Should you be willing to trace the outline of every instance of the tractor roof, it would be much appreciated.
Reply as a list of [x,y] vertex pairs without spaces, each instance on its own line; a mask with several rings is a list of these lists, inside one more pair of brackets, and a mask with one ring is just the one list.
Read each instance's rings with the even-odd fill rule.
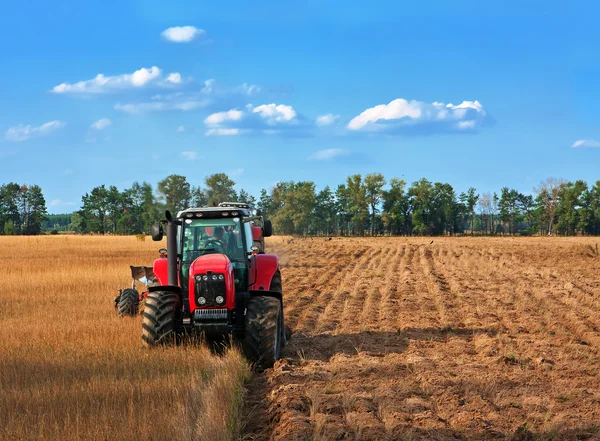
[[[221,205],[217,207],[205,207],[191,208],[178,212],[177,218],[186,217],[221,218],[230,216],[235,217],[248,217],[253,215],[252,210],[247,204],[242,204],[246,207],[232,206],[225,206]],[[194,215],[199,214],[198,217]],[[190,214],[187,217],[186,214]]]

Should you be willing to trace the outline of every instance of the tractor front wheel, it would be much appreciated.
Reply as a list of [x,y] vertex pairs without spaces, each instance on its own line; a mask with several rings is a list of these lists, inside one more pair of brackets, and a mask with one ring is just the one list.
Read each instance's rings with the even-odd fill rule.
[[257,296],[250,299],[247,306],[245,335],[243,345],[244,352],[247,358],[261,368],[270,368],[280,357],[281,343],[281,302],[276,298],[264,296]]
[[179,326],[177,326],[177,311],[180,306],[179,298],[176,294],[171,292],[158,291],[149,293],[146,299],[143,315],[142,330],[142,338],[145,344],[150,347],[172,343],[177,340]]
[[139,295],[138,291],[132,288],[127,288],[121,292],[117,306],[117,313],[119,317],[132,316],[136,316],[138,312],[139,302]]

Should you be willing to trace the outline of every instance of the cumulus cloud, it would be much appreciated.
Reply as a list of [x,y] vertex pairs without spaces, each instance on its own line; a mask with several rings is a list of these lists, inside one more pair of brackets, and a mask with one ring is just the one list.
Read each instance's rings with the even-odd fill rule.
[[457,105],[438,102],[428,103],[414,100],[410,101],[400,98],[394,100],[387,104],[382,104],[367,109],[348,123],[347,129],[352,131],[379,132],[394,134],[425,134],[463,132],[473,132],[490,123],[491,119],[482,105],[479,101],[465,101]]
[[206,132],[207,136],[229,135],[245,133],[260,133],[269,135],[274,134],[303,136],[306,135],[308,129],[312,128],[313,124],[304,117],[298,114],[292,106],[281,104],[270,103],[261,105],[255,107],[249,103],[242,111],[238,108],[223,112],[214,113],[208,116],[204,121],[205,125],[209,128]]
[[97,130],[102,130],[111,125],[112,123],[111,119],[105,118],[101,118],[101,119],[95,122],[91,125],[91,128]]
[[193,26],[179,26],[175,27],[171,27],[165,30],[160,35],[165,39],[172,42],[181,43],[187,43],[192,41],[196,38],[205,34],[204,30],[197,28]]
[[181,152],[181,155],[188,160],[195,160],[199,159],[197,152],[189,151],[183,151],[185,152]]
[[21,142],[33,138],[47,135],[66,126],[65,122],[56,120],[47,122],[39,126],[25,125],[21,124],[8,129],[5,134],[6,139],[10,141]]
[[88,80],[80,81],[72,84],[68,83],[63,83],[52,88],[52,92],[56,94],[78,94],[82,95],[99,94],[138,88],[150,85],[155,85],[165,87],[181,83],[182,79],[180,73],[172,73],[167,76],[166,80],[163,79],[162,72],[158,67],[153,66],[149,68],[142,68],[130,74],[124,74],[112,76],[106,76],[102,74],[98,74],[95,78]]
[[244,112],[237,109],[233,109],[225,112],[220,112],[214,113],[208,116],[204,121],[205,124],[209,126],[214,126],[230,121],[239,121],[244,116]]
[[574,142],[571,146],[573,148],[600,148],[600,141],[595,140],[591,139],[586,139],[588,140],[578,140]]
[[339,115],[335,115],[330,113],[316,117],[316,124],[319,126],[327,126],[332,124],[339,119]]
[[332,149],[327,149],[318,151],[307,158],[310,160],[329,160],[337,157],[342,156],[348,153],[348,151],[344,149],[334,148],[330,148]]

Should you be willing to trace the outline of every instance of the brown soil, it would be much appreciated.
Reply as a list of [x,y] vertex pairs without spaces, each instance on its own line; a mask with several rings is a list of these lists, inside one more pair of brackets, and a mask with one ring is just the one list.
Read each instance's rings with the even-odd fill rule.
[[595,239],[525,238],[434,238],[423,238],[305,239],[273,238],[268,244],[268,251],[279,254],[284,285],[286,323],[292,336],[282,358],[273,369],[256,375],[248,387],[246,440],[585,440],[600,439],[600,260]]

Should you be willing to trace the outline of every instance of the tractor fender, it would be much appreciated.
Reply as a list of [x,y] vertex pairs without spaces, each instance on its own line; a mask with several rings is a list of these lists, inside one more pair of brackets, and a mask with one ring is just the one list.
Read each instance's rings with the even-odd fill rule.
[[153,266],[153,272],[158,281],[158,285],[166,285],[168,282],[168,271],[167,258],[159,258],[154,261]]
[[279,268],[277,256],[269,254],[259,254],[252,257],[251,264],[252,268],[251,268],[254,278],[249,279],[255,282],[249,286],[249,291],[268,291],[271,285],[271,281],[275,273]]

